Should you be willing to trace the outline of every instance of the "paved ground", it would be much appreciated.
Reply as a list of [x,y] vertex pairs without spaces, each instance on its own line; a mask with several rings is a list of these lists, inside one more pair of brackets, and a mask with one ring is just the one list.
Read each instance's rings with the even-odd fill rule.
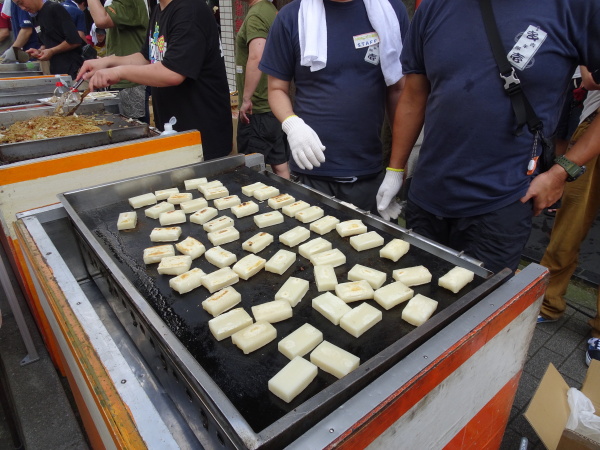
[[[596,288],[592,282],[596,283],[600,276],[600,257],[597,251],[600,247],[594,243],[600,240],[600,220],[596,220],[594,227],[583,248],[580,267],[577,273],[578,278],[573,281],[567,294],[569,306],[566,316],[557,323],[538,325],[534,334],[501,450],[519,449],[522,438],[528,439],[528,449],[543,449],[543,446],[523,416],[525,410],[550,362],[554,364],[570,386],[580,388],[587,369],[584,359],[585,351],[585,342],[589,336],[587,320],[595,311]],[[4,322],[0,331],[0,355],[11,383],[11,390],[24,434],[24,439],[27,449],[86,449],[88,445],[82,432],[77,412],[72,406],[69,389],[63,378],[57,374],[29,316],[27,320],[40,356],[40,361],[24,366],[19,365],[26,353],[13,316],[0,289],[0,310]],[[541,215],[536,221],[530,242],[524,254],[524,265],[530,260],[539,261],[547,242],[553,219]],[[0,449],[13,449],[5,418],[0,407]]]

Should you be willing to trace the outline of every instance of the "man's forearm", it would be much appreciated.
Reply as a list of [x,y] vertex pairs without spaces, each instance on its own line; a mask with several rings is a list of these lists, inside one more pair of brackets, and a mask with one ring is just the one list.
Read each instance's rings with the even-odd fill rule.
[[21,28],[13,44],[13,47],[21,48],[25,46],[27,43],[32,34],[33,30],[32,28]]
[[270,76],[268,78],[268,97],[269,105],[273,113],[281,123],[290,116],[294,114],[293,108],[289,94],[289,87],[290,83]]
[[53,54],[52,55],[66,52],[72,50],[81,46],[81,44],[71,44],[66,41],[64,41],[59,44],[51,48],[46,48],[46,50],[51,52]]
[[107,28],[112,28],[115,26],[113,21],[104,8],[100,0],[88,0],[88,8],[97,27],[106,29]]
[[394,118],[392,137],[392,152],[390,158],[390,167],[398,169],[403,169],[406,165],[409,157],[421,131],[424,121],[426,104],[429,91],[429,83],[424,75],[409,74],[405,77],[406,81],[398,102],[398,106]]

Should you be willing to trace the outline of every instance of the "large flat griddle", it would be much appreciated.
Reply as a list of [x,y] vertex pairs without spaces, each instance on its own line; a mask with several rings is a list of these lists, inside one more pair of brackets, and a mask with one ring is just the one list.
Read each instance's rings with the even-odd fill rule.
[[[151,133],[148,125],[138,121],[129,119],[123,116],[106,112],[102,104],[83,104],[77,112],[82,115],[88,115],[100,120],[107,121],[106,124],[98,124],[100,131],[63,137],[27,141],[5,144],[0,144],[0,164],[8,164],[63,153],[148,137]],[[54,114],[54,107],[46,107],[0,113],[0,127],[8,127],[16,122],[44,115],[48,116]]]
[[[304,187],[272,175],[245,167],[243,157],[232,157],[64,194],[59,196],[82,238],[84,253],[91,252],[99,259],[91,265],[112,280],[110,290],[114,293],[118,291],[125,308],[116,305],[125,321],[146,327],[136,340],[142,348],[162,346],[161,360],[171,358],[178,370],[172,369],[178,384],[184,383],[187,397],[196,397],[202,406],[198,421],[205,422],[205,407],[234,447],[278,447],[290,442],[398,361],[409,352],[503,282],[508,273],[493,275],[472,261],[396,226],[391,225]],[[346,254],[347,263],[335,269],[339,282],[347,281],[347,272],[357,263],[389,273],[386,284],[392,281],[391,272],[396,268],[424,265],[433,273],[433,283],[413,288],[416,292],[438,300],[439,305],[435,315],[418,329],[401,320],[402,305],[387,311],[371,300],[372,305],[383,311],[383,320],[359,338],[355,338],[323,317],[311,307],[311,299],[320,295],[315,286],[312,264],[300,255],[290,269],[282,276],[262,271],[247,281],[242,280],[234,286],[242,295],[242,305],[249,313],[251,306],[273,300],[275,293],[290,275],[311,281],[309,292],[295,308],[293,318],[274,324],[278,334],[277,340],[246,356],[227,339],[217,343],[206,324],[211,317],[200,305],[210,294],[203,287],[181,296],[168,286],[169,277],[157,274],[157,264],[146,266],[142,260],[143,249],[154,245],[148,235],[159,222],[145,217],[142,208],[138,212],[138,224],[135,230],[119,232],[116,227],[118,213],[132,210],[127,201],[129,197],[172,187],[184,190],[183,180],[200,176],[220,180],[230,191],[245,200],[240,187],[259,181],[278,187],[280,191],[323,208],[325,212],[342,220],[361,218],[368,228],[382,234],[386,242],[397,236],[411,242],[411,250],[397,263],[379,257],[379,248],[357,253],[349,244],[349,238],[341,238],[335,230],[322,236]],[[323,332],[325,339],[360,357],[361,367],[340,380],[322,371],[306,390],[288,405],[268,391],[267,381],[289,361],[277,349],[277,341],[307,322]],[[275,242],[258,255],[267,260],[281,248],[298,252],[279,243],[277,236],[301,223],[286,216],[283,224],[259,230],[251,217],[238,219],[227,209],[220,213],[233,217],[241,240],[222,246],[240,258],[248,254],[241,249],[241,243],[261,230],[275,235]],[[476,272],[476,279],[457,295],[437,286],[437,279],[457,264]],[[212,248],[201,226],[189,222],[181,225],[183,231],[181,239],[191,235]],[[192,264],[208,273],[217,269],[201,257]],[[271,210],[266,201],[261,203],[259,214]],[[194,417],[188,408],[184,408],[189,419]],[[168,373],[170,365],[164,362],[163,369]],[[311,238],[320,237],[311,231]]]

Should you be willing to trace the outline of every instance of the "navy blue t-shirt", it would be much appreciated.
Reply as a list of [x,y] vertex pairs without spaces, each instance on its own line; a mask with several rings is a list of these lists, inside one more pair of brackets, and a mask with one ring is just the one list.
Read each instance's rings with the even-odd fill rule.
[[[363,1],[338,2],[324,0],[327,24],[327,66],[322,70],[311,72],[309,67],[300,66],[300,50],[298,36],[298,21],[299,1],[292,2],[281,9],[269,33],[260,66],[260,70],[279,79],[287,81],[294,80],[296,90],[294,112],[314,129],[326,147],[324,164],[310,171],[300,170],[294,161],[290,161],[293,171],[320,176],[357,176],[374,174],[382,169],[382,147],[380,137],[385,112],[386,86],[380,65],[375,65],[365,60],[368,48],[355,49],[353,37],[375,31],[368,19]],[[408,28],[408,16],[404,5],[398,0],[390,1],[399,19],[401,34],[405,34]]]
[[[533,135],[525,128],[521,136],[515,136],[516,121],[509,97],[505,94],[483,25],[478,0],[425,0],[417,10],[405,40],[401,58],[404,74],[425,74],[432,85],[426,108],[424,139],[408,197],[426,211],[444,217],[469,217],[497,210],[518,200],[526,193],[532,177],[526,174],[533,149]],[[498,28],[507,54],[511,53],[515,64],[522,63],[524,67],[515,69],[526,95],[543,124],[546,135],[552,135],[557,125],[567,86],[577,65],[584,64],[592,69],[600,67],[600,2],[585,0],[551,0],[524,2],[520,0],[503,0],[493,3]],[[520,54],[532,51],[531,43],[535,52],[530,60],[521,60]],[[529,43],[527,48],[515,49],[523,35]]]

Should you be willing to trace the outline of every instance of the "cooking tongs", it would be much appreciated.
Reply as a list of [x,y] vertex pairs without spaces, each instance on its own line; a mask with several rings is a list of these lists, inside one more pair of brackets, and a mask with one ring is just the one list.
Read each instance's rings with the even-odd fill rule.
[[81,95],[78,90],[79,86],[85,81],[82,77],[81,79],[74,84],[71,88],[67,88],[60,82],[57,83],[57,88],[56,92],[62,93],[58,99],[54,112],[56,114],[65,114],[64,107],[69,103],[75,103],[79,102],[83,100]]

